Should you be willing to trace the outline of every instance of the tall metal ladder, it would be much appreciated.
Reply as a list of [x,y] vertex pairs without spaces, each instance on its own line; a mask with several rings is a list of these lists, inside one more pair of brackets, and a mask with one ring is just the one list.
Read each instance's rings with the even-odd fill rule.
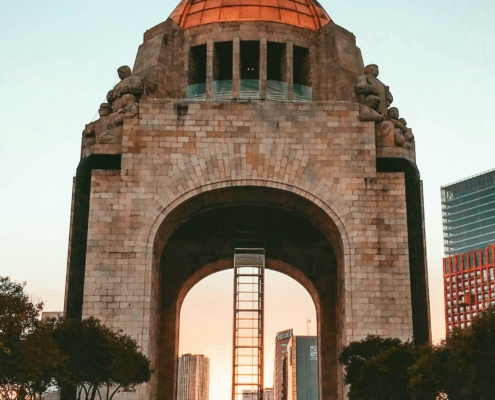
[[265,255],[264,248],[254,247],[240,247],[235,249],[234,258],[234,307],[233,340],[233,366],[232,389],[232,400],[262,400],[264,387],[264,289]]

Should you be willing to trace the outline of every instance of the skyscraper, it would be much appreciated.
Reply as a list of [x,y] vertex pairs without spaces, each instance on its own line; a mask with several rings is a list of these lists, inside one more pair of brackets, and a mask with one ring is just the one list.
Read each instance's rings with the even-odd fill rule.
[[274,396],[274,400],[286,400],[286,395],[284,392],[283,380],[284,370],[284,359],[286,356],[287,350],[287,346],[293,334],[292,329],[283,331],[277,333],[275,343],[274,371],[273,387]]
[[445,186],[441,187],[442,200],[445,255],[463,254],[473,250],[484,248],[495,241],[495,169],[477,175]]
[[495,302],[494,262],[495,242],[495,169],[445,186],[441,188],[442,198],[444,243],[446,256],[443,261],[444,291],[446,314],[446,330],[449,334],[456,327],[462,328],[470,326],[473,318],[490,304]]
[[318,349],[316,336],[292,336],[287,346],[288,350],[286,361],[287,392],[286,397],[287,400],[318,400],[319,385],[318,382]]
[[210,367],[208,358],[202,355],[185,354],[179,358],[178,373],[178,379],[177,400],[209,400],[209,375]]

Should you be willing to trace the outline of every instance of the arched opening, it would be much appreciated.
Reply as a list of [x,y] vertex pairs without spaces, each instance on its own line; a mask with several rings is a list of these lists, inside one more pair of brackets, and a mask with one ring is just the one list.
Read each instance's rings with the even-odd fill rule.
[[[232,352],[232,324],[233,270],[229,269],[209,276],[195,285],[186,296],[180,312],[180,328],[179,355],[188,354],[202,354],[209,358],[210,380],[210,399],[229,399],[231,394]],[[307,336],[307,318],[311,319],[310,328],[310,335],[316,335],[317,320],[315,306],[312,298],[303,286],[293,279],[273,270],[267,270],[265,280],[265,341],[264,345],[265,361],[265,371],[264,378],[265,388],[273,388],[274,361],[276,336],[278,332],[292,329],[295,336]],[[285,354],[288,344],[286,339],[279,347]],[[311,382],[317,382],[317,371]],[[279,357],[279,368],[283,367],[280,363],[280,357],[286,355],[282,353]],[[305,369],[310,375],[316,371]],[[315,388],[308,385],[310,391]],[[317,362],[307,364],[317,364]]]
[[156,317],[156,349],[155,358],[157,398],[176,398],[177,362],[179,354],[179,343],[180,309],[187,292],[198,282],[212,273],[231,268],[236,237],[239,226],[246,222],[257,227],[261,239],[265,245],[267,268],[284,273],[297,281],[309,292],[315,303],[318,322],[317,330],[319,354],[319,399],[337,399],[341,388],[341,376],[337,358],[342,341],[343,309],[343,244],[337,226],[323,210],[302,197],[279,190],[253,187],[239,187],[207,192],[184,203],[168,215],[160,226],[155,243],[156,288],[157,292]]

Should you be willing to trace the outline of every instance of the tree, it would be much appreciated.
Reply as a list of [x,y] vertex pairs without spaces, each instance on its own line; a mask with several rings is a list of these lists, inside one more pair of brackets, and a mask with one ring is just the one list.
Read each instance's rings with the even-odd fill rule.
[[380,400],[384,399],[391,400],[406,400],[411,399],[409,388],[409,379],[408,370],[414,364],[415,358],[414,348],[411,342],[403,342],[398,339],[386,338],[371,335],[358,342],[352,342],[342,351],[339,360],[346,368],[344,382],[350,386],[349,399],[354,400]]
[[485,400],[495,398],[495,383],[493,379],[495,372],[495,307],[492,306],[475,317],[470,328],[457,329],[444,342],[436,346],[426,346],[422,348],[416,362],[410,371],[410,385],[416,399],[430,398],[441,390],[445,390],[451,400]]
[[0,388],[2,396],[17,396],[22,398],[24,393],[24,383],[21,377],[22,368],[25,368],[23,357],[23,346],[27,336],[34,332],[39,322],[38,318],[43,306],[42,302],[33,303],[29,297],[24,291],[26,283],[20,284],[12,281],[7,277],[0,277],[0,340],[2,352],[0,350]]
[[66,359],[57,345],[53,337],[56,319],[43,319],[37,326],[33,332],[26,336],[25,340],[21,342],[21,347],[22,365],[19,369],[19,379],[23,384],[25,393],[29,396],[30,400],[39,400],[48,389],[57,385],[56,377],[66,376],[67,372],[65,361]]
[[133,392],[140,383],[147,382],[151,377],[150,362],[139,350],[136,342],[129,336],[116,333],[104,326],[96,318],[89,318],[82,321],[60,318],[54,333],[54,338],[62,353],[67,358],[66,362],[68,374],[64,374],[57,379],[60,384],[70,386],[78,386],[77,399],[93,400],[97,397],[110,400],[120,391]]

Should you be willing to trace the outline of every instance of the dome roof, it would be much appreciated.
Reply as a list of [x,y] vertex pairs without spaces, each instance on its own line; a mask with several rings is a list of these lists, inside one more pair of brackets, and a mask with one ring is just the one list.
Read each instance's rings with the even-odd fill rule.
[[254,21],[264,21],[277,22],[317,31],[331,20],[317,0],[182,0],[170,17],[183,29],[212,23],[223,22]]

